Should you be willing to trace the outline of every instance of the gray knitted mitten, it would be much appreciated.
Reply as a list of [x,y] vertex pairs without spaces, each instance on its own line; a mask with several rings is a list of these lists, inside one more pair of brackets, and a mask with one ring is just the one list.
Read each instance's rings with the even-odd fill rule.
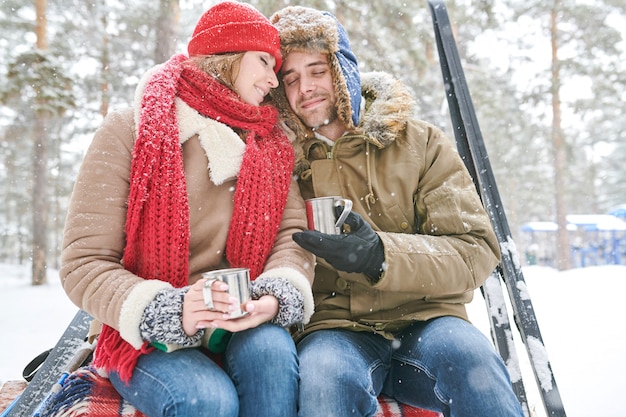
[[258,299],[264,295],[273,295],[278,299],[279,309],[277,316],[270,322],[282,327],[287,327],[299,322],[302,322],[304,318],[304,299],[301,293],[297,290],[293,284],[286,279],[282,278],[261,277],[251,282],[251,299]]
[[184,346],[192,346],[198,343],[202,337],[204,332],[200,330],[192,336],[187,336],[182,327],[182,308],[184,296],[190,287],[183,288],[174,288],[164,289],[158,292],[154,299],[148,304],[144,310],[140,325],[140,330],[142,338],[149,342],[156,342],[164,344],[174,344]]

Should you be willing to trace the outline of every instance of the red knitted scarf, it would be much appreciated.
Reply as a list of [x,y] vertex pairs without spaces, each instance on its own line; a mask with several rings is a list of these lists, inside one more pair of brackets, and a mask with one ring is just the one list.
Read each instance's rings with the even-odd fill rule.
[[[253,106],[241,101],[235,93],[195,66],[184,62],[186,57],[178,54],[168,61],[147,83],[142,99],[138,130],[132,158],[126,229],[126,246],[122,262],[126,269],[145,279],[158,279],[169,282],[175,287],[182,287],[188,284],[189,231],[189,208],[174,97],[179,97],[201,114],[247,132],[245,149],[234,196],[234,207],[226,245],[226,257],[232,267],[246,267],[250,269],[251,279],[255,279],[262,271],[277,234],[285,207],[294,161],[293,149],[287,138],[277,125],[278,111],[270,106]],[[129,381],[138,357],[153,350],[146,342],[138,351],[121,338],[118,331],[105,325],[99,338],[94,361],[94,366],[118,372],[122,380]]]

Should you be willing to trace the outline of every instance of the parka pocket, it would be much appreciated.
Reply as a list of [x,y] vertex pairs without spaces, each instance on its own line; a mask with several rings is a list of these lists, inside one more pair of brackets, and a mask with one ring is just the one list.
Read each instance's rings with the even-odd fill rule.
[[380,213],[376,214],[371,218],[376,218],[376,224],[383,230],[387,232],[404,233],[414,233],[414,225],[410,219],[405,214],[398,204],[395,204],[383,209]]
[[449,187],[443,186],[430,192],[424,196],[424,203],[426,212],[421,215],[422,223],[420,226],[422,233],[433,235],[465,234],[471,231],[470,225],[464,222],[462,216],[461,201],[465,198],[472,197],[466,195],[467,191],[463,190],[453,189]]

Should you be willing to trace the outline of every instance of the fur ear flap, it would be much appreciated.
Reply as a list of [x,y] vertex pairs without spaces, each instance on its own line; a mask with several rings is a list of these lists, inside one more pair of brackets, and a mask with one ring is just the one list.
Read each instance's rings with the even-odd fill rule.
[[285,95],[282,80],[279,79],[280,87],[271,90],[270,95],[272,104],[279,110],[281,120],[289,131],[287,133],[293,145],[295,154],[294,175],[298,176],[310,167],[310,164],[304,156],[303,146],[306,141],[314,137],[313,131],[305,125],[292,111]]

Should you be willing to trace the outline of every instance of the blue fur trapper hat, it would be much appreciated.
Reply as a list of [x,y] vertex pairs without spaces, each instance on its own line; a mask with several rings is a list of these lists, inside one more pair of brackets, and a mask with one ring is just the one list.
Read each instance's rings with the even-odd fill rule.
[[278,11],[271,16],[270,21],[278,28],[283,56],[295,51],[300,52],[315,52],[328,54],[334,83],[338,115],[350,131],[359,126],[361,99],[361,83],[357,59],[351,49],[347,33],[335,16],[328,12],[300,6],[289,6]]

